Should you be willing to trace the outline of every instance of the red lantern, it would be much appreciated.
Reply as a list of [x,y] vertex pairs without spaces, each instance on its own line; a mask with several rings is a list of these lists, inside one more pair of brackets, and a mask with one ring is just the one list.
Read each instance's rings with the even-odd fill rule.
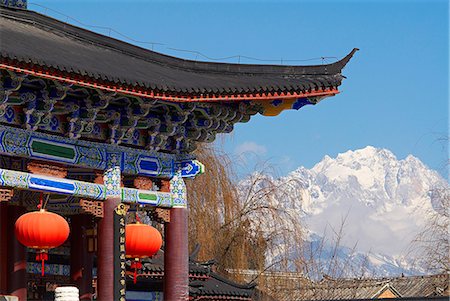
[[141,268],[142,266],[140,259],[145,257],[149,257],[155,255],[161,247],[162,243],[162,237],[159,231],[153,227],[145,224],[139,223],[127,225],[125,230],[126,240],[125,239],[126,253],[127,257],[134,258],[136,262],[133,262],[131,266],[134,270],[134,283],[136,283],[137,274],[137,270]]
[[40,211],[30,212],[23,215],[18,218],[15,224],[15,234],[19,242],[27,247],[40,250],[40,253],[36,256],[36,260],[40,260],[42,263],[42,277],[44,274],[44,263],[48,258],[48,249],[57,247],[63,244],[69,236],[70,230],[67,221],[62,217],[54,213],[48,212],[42,208]]

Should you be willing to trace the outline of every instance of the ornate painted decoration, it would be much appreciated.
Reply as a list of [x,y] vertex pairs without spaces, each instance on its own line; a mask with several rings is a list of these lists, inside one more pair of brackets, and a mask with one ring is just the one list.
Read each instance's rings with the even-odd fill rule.
[[[106,183],[105,185],[67,179],[46,176],[4,169],[0,169],[0,186],[37,191],[41,191],[47,193],[53,193],[88,199],[103,201],[108,197]],[[186,200],[180,197],[181,190],[178,190],[177,193],[172,193],[121,187],[119,191],[119,195],[114,195],[120,198],[123,203],[135,203],[167,208],[174,207],[186,207]],[[66,198],[61,201],[66,204]]]
[[80,212],[84,213],[88,213],[94,216],[94,217],[103,218],[104,215],[103,202],[99,201],[93,201],[82,199],[78,202],[81,208]]
[[121,175],[120,162],[121,158],[120,153],[108,153],[106,159],[107,167],[104,173],[103,179],[106,190],[105,195],[106,193],[106,198],[119,198],[121,195]]
[[[180,103],[108,92],[98,89],[89,89],[76,85],[14,72],[2,68],[0,79],[0,123],[17,126],[29,130],[45,132],[79,141],[86,140],[174,154],[191,153],[199,142],[213,142],[219,133],[231,133],[236,122],[248,122],[251,116],[257,114],[275,115],[285,109],[298,109],[307,104],[314,104],[318,102],[319,96],[304,97],[291,99],[280,98],[270,102],[245,100],[237,102],[198,102]],[[103,154],[88,148],[73,149],[62,146],[58,159],[73,164],[85,156],[79,152],[87,151],[87,160],[100,160]],[[137,168],[151,164],[151,160],[135,162]],[[42,148],[47,141],[35,140],[34,145]],[[39,154],[51,159],[55,154]],[[160,169],[169,167],[162,164]]]
[[187,195],[186,186],[184,181],[181,175],[183,171],[179,170],[176,174],[170,181],[170,192],[172,195],[173,202],[172,207],[186,207],[187,201]]
[[91,142],[66,138],[59,136],[30,131],[14,128],[0,124],[0,154],[16,156],[49,161],[50,162],[60,163],[93,169],[105,170],[107,167],[107,153],[120,153],[120,167],[123,174],[137,174],[155,177],[164,177],[169,178],[173,176],[176,170],[182,169],[182,177],[193,177],[204,172],[204,166],[200,162],[191,159],[187,156],[178,156],[150,151],[112,145],[111,144]]
[[0,0],[0,5],[3,5],[11,7],[20,8],[26,9],[27,7],[27,0]]

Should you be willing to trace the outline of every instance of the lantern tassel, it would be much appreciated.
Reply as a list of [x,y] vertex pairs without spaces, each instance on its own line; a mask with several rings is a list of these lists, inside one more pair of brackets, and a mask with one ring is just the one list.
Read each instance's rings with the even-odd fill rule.
[[137,223],[141,223],[141,220],[138,214],[138,209],[137,209],[135,214],[136,222]]
[[134,268],[133,279],[133,283],[136,284],[137,282],[137,273],[138,269],[140,269],[142,268],[142,264],[138,258],[136,258],[134,263],[133,261],[132,265],[131,263],[131,268]]
[[45,274],[45,260],[48,260],[48,254],[46,250],[42,250],[39,254],[36,255],[36,260],[39,261],[40,259],[41,263],[41,276],[44,276]]
[[43,193],[41,193],[40,196],[39,205],[38,203],[37,207],[39,210],[43,209]]

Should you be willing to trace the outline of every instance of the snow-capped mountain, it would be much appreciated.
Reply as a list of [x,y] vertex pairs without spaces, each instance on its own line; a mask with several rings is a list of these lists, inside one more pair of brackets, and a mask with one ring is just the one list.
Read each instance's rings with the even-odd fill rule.
[[340,154],[334,159],[327,156],[310,170],[301,167],[287,176],[302,184],[302,209],[307,217],[307,222],[310,229],[317,233],[321,233],[326,226],[335,228],[340,226],[345,218],[345,233],[349,242],[353,244],[357,242],[361,251],[394,255],[399,255],[403,253],[416,233],[425,224],[427,212],[433,209],[431,193],[436,187],[442,187],[448,184],[440,177],[438,173],[428,168],[418,159],[411,155],[402,160],[398,160],[390,150],[376,148],[369,146],[363,149]]
[[[346,256],[346,249],[356,247],[357,253],[352,261],[366,260],[375,273],[383,276],[399,274],[418,274],[422,269],[413,269],[408,253],[411,241],[426,223],[427,216],[433,208],[432,190],[438,187],[448,187],[448,183],[436,172],[430,169],[412,155],[400,160],[389,150],[369,146],[365,148],[340,154],[335,158],[325,157],[311,169],[301,167],[282,178],[275,180],[279,183],[290,183],[283,188],[285,194],[297,200],[294,206],[280,201],[281,206],[295,210],[301,218],[301,222],[307,227],[312,245],[320,237],[326,237],[325,241],[333,241],[330,237],[342,227],[341,256]],[[329,244],[326,248],[333,248]]]

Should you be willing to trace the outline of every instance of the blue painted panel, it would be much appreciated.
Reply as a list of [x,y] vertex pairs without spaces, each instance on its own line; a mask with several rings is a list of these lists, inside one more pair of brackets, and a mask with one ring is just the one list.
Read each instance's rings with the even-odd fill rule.
[[192,175],[196,175],[200,173],[200,169],[199,165],[193,164],[192,165],[192,161],[190,162],[183,162],[181,163],[182,167],[181,173],[182,177],[187,177]]
[[154,174],[158,174],[159,172],[159,165],[157,161],[158,160],[148,159],[141,159],[139,162],[139,168],[141,172],[145,173]]
[[277,106],[281,105],[283,102],[284,101],[280,99],[276,99],[272,101],[271,104],[276,107]]
[[75,185],[71,183],[62,182],[41,178],[31,176],[30,179],[30,188],[42,189],[43,188],[53,188],[52,190],[61,192],[72,193],[75,191]]
[[176,162],[175,166],[175,170],[181,170],[181,177],[194,177],[204,172],[204,165],[198,161],[196,160],[190,160],[186,161]]
[[292,109],[298,110],[302,107],[309,104],[313,104],[312,103],[308,98],[300,98],[296,100],[292,106]]

